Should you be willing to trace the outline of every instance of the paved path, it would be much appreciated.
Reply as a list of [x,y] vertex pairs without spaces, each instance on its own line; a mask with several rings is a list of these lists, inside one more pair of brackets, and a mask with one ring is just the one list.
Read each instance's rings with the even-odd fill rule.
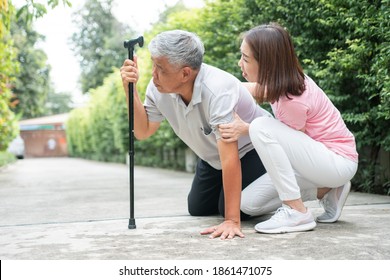
[[[131,230],[127,229],[129,214],[128,179],[128,167],[124,165],[98,162],[69,158],[21,159],[16,164],[0,169],[0,259],[11,260],[127,260],[131,259],[156,260],[207,260],[211,259],[230,260],[390,260],[390,197],[357,193],[351,193],[347,200],[347,204],[339,221],[333,224],[319,224],[315,230],[310,232],[275,235],[258,234],[252,228],[261,218],[243,222],[244,239],[236,238],[232,240],[211,240],[199,234],[201,229],[220,223],[222,219],[218,216],[202,218],[189,216],[187,212],[186,198],[193,174],[141,167],[135,167],[135,210],[137,229]],[[309,204],[316,216],[322,212],[316,201]]]

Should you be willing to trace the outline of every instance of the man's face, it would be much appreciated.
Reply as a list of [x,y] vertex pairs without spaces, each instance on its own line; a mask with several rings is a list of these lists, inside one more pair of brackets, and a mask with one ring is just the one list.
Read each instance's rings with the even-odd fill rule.
[[257,79],[259,68],[258,63],[253,56],[252,52],[248,44],[247,44],[244,39],[240,47],[241,51],[241,57],[238,63],[241,69],[243,77],[249,82],[257,82],[258,77]]
[[182,86],[182,68],[177,68],[177,66],[171,65],[166,57],[152,57],[153,66],[152,73],[153,78],[153,82],[159,92],[164,93],[178,93],[179,88]]

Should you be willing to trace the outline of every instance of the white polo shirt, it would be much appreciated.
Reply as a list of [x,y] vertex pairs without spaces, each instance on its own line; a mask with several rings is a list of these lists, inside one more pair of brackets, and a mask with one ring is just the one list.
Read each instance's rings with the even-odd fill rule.
[[[221,170],[221,163],[217,146],[217,140],[221,138],[218,129],[218,125],[234,121],[234,110],[244,122],[250,123],[254,119],[261,116],[265,116],[272,117],[269,113],[256,104],[252,96],[237,78],[226,72],[206,64],[202,64],[201,68],[195,80],[192,99],[188,106],[184,103],[179,94],[173,93],[160,93],[151,80],[147,88],[144,105],[150,122],[160,122],[167,119],[177,136],[199,157],[210,164],[213,168]],[[249,151],[253,149],[249,136],[241,136],[238,141],[239,157],[241,158]]]

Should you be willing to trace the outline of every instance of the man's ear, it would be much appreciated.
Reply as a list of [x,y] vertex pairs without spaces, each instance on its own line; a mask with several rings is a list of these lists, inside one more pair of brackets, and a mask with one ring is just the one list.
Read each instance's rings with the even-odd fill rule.
[[187,67],[183,67],[182,72],[183,83],[184,82],[186,82],[192,78],[193,73],[193,69],[189,68],[191,67],[185,66]]

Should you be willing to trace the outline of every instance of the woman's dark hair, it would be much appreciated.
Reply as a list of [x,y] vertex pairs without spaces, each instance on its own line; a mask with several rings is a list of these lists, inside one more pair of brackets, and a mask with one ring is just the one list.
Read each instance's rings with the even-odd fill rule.
[[256,61],[258,62],[258,78],[255,97],[256,101],[261,104],[266,101],[272,103],[279,100],[280,97],[284,95],[287,97],[290,95],[298,96],[302,94],[305,89],[304,77],[304,73],[296,55],[290,35],[283,27],[276,23],[270,23],[255,27],[244,34],[243,38],[250,48]]

